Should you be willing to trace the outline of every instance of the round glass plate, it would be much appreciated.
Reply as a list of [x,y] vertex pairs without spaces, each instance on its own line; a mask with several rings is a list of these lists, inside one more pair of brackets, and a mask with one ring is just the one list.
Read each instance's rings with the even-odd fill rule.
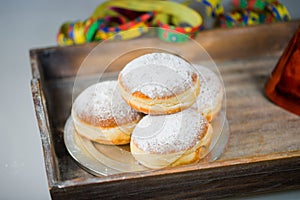
[[[78,135],[75,130],[73,124],[71,117],[70,116],[65,125],[64,132],[64,139],[66,147],[70,154],[80,165],[82,167],[89,172],[95,175],[107,175],[118,174],[126,172],[135,172],[151,170],[143,166],[138,163],[131,154],[130,151],[129,145],[116,146],[114,145],[104,145],[93,142]],[[209,147],[208,153],[199,163],[211,162],[215,160],[220,157],[227,145],[229,138],[230,132],[229,125],[225,117],[223,112],[221,111],[214,119],[211,123],[214,131],[213,132],[212,141]],[[219,120],[224,119],[226,120]]]
[[[113,47],[112,49],[108,49],[110,41],[126,35],[129,36],[133,34],[138,30],[133,29],[117,34],[113,37],[100,43],[90,51],[81,64],[77,72],[74,83],[72,95],[72,103],[75,100],[78,93],[90,85],[106,80],[117,79],[109,76],[113,74],[118,74],[125,64],[142,55],[150,53],[170,53],[181,57],[191,64],[191,66],[201,74],[201,71],[195,66],[199,65],[207,67],[217,75],[222,83],[223,97],[220,113],[215,117],[211,123],[213,130],[213,134],[211,143],[207,154],[199,163],[199,165],[216,160],[223,152],[228,142],[230,133],[229,126],[226,117],[226,93],[222,77],[216,64],[205,49],[197,42],[182,33],[181,36],[187,40],[183,43],[177,43],[163,42],[152,37],[160,30],[154,27],[148,30],[149,34],[141,35],[140,39],[134,40],[129,45],[125,45],[120,48]],[[139,164],[133,157],[130,152],[129,145],[117,146],[102,145],[90,141],[77,135],[73,125],[72,119],[68,119],[65,128],[65,140],[66,146],[72,157],[82,166],[93,174],[100,175],[108,175],[127,172],[136,172],[150,170]],[[92,74],[94,78],[89,84],[82,84],[85,76]]]

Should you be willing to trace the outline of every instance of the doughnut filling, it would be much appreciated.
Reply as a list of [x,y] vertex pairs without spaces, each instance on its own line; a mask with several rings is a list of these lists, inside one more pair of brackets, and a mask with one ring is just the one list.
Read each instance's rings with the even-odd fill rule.
[[149,168],[153,169],[157,169],[169,166],[174,166],[196,162],[206,155],[208,151],[212,136],[212,127],[200,113],[193,109],[186,109],[184,111],[169,115],[147,115],[141,120],[133,131],[130,144],[131,152],[137,161]]
[[201,89],[196,101],[192,106],[192,108],[197,110],[203,115],[207,118],[208,121],[211,121],[215,115],[219,112],[222,106],[223,94],[223,89],[222,84],[219,78],[214,72],[207,68],[199,65],[195,65],[199,75],[201,87]]
[[117,91],[117,81],[106,81],[104,82],[100,82],[89,87],[82,92],[76,99],[73,104],[71,114],[74,124],[76,132],[82,136],[93,141],[106,144],[129,144],[131,134],[137,122],[142,118],[142,114],[137,112],[128,105],[122,98]]
[[178,112],[191,106],[195,102],[200,90],[200,81],[197,72],[193,67],[193,66],[183,59],[174,55],[166,53],[149,53],[151,54],[146,54],[135,59],[128,63],[120,73],[118,79],[119,90],[121,95],[129,105],[135,109],[144,113],[155,115],[158,114],[170,114]]

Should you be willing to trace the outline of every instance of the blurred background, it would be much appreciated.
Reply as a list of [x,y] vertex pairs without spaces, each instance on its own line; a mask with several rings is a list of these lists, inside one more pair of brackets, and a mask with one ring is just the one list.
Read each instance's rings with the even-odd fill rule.
[[[90,0],[29,0],[25,1],[9,0],[0,0],[0,67],[1,71],[0,86],[1,95],[0,100],[0,122],[1,126],[0,155],[0,199],[50,199],[46,177],[40,138],[34,111],[30,88],[31,71],[29,57],[29,49],[34,48],[42,48],[56,45],[56,35],[59,28],[62,23],[69,20],[85,20],[102,1]],[[251,200],[258,199],[262,200],[273,199],[300,199],[300,190],[297,191],[288,191],[251,197],[241,198]],[[280,0],[290,12],[292,19],[300,19],[300,1],[288,0]],[[224,0],[225,9],[230,9],[231,0]],[[206,20],[206,27],[210,28],[213,22]]]

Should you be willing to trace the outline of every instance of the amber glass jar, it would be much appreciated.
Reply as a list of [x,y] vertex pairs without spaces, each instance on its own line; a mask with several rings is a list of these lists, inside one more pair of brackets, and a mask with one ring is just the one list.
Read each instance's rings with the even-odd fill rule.
[[265,92],[268,98],[275,103],[280,106],[291,112],[296,113],[294,114],[300,115],[300,26],[297,31],[289,43],[287,47],[284,51],[272,73],[266,84],[265,88]]

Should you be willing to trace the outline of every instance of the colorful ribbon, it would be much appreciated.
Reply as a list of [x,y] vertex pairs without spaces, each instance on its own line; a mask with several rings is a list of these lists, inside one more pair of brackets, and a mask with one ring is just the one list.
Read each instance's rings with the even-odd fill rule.
[[[158,32],[158,35],[163,39],[167,41],[178,42],[183,41],[183,37],[179,36],[183,33],[192,37],[200,28],[203,22],[202,18],[199,13],[187,6],[174,2],[154,0],[155,2],[147,0],[143,1],[135,0],[112,0],[103,3],[97,7],[91,17],[85,21],[73,22],[67,22],[62,25],[57,36],[57,42],[61,45],[81,44],[87,42],[96,41],[100,41],[108,39],[116,39],[125,40],[137,37],[148,31],[149,26],[153,26],[161,28]],[[126,34],[125,30],[134,30]],[[160,33],[164,31],[164,35]]]
[[230,13],[226,13],[219,18],[221,27],[231,27],[244,26],[255,25],[265,23],[269,23],[279,21],[287,21],[291,18],[289,13],[285,6],[276,0],[233,0],[233,4],[235,9]]
[[[159,0],[111,0],[105,2],[98,6],[90,17],[86,21],[66,22],[61,26],[57,35],[57,41],[59,45],[68,45],[81,44],[94,41],[100,41],[109,39],[120,40],[125,40],[135,38],[149,31],[149,27],[158,27],[157,35],[161,39],[170,42],[183,42],[196,35],[199,31],[203,29],[203,20],[200,14],[188,6],[193,1],[187,0],[181,4],[175,2]],[[216,18],[221,27],[232,27],[254,25],[264,23],[269,23],[277,21],[287,21],[291,19],[288,11],[285,6],[276,0],[232,0],[234,8],[233,12],[225,13],[221,0],[196,0],[206,7],[206,16]],[[130,29],[130,33],[125,31]]]

